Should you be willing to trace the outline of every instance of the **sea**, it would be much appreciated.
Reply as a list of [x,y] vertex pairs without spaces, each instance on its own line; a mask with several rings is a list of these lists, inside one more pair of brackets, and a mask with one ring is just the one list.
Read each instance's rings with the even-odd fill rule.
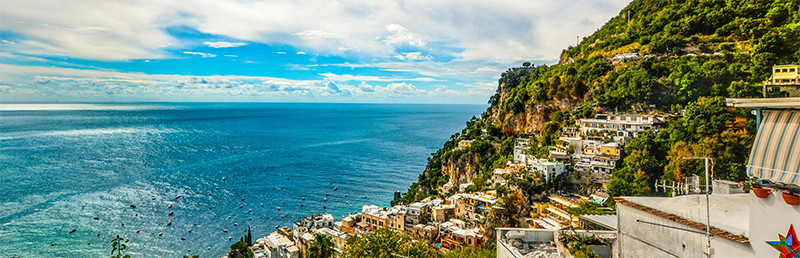
[[127,253],[135,257],[182,257],[186,255],[220,257],[251,228],[254,240],[311,214],[330,213],[338,220],[348,213],[361,211],[362,205],[372,204],[388,207],[395,190],[405,191],[424,169],[428,158],[453,134],[464,128],[466,122],[486,109],[484,105],[363,104],[285,103],[124,103],[74,104],[0,104],[0,257],[109,257],[112,249],[111,240],[118,235],[126,240]]

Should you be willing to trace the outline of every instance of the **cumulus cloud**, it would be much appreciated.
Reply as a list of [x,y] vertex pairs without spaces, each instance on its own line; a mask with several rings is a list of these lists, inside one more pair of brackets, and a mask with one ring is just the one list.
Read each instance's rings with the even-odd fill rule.
[[215,57],[217,56],[214,54],[205,53],[197,52],[185,51],[182,53],[192,55],[198,55],[204,58]]
[[[484,60],[556,60],[561,49],[574,42],[575,36],[587,36],[597,28],[588,21],[603,22],[617,14],[630,0],[581,0],[573,1],[539,0],[526,1],[504,0],[499,1],[457,0],[430,1],[416,0],[402,2],[349,0],[319,2],[312,0],[284,1],[279,2],[245,1],[184,0],[170,1],[146,0],[133,2],[118,0],[106,1],[80,0],[58,3],[42,0],[27,0],[4,5],[0,18],[1,29],[20,35],[22,39],[11,46],[13,52],[50,56],[65,56],[84,59],[115,60],[169,58],[169,50],[183,48],[192,43],[169,34],[167,27],[187,27],[206,34],[222,36],[233,40],[257,43],[290,45],[303,51],[334,55],[356,55],[375,58],[390,58],[396,55],[398,48],[409,47],[428,49],[450,55],[456,59],[467,61]],[[220,42],[204,42],[211,47],[235,47],[245,43]]]
[[385,42],[392,44],[404,43],[412,46],[419,47],[424,47],[427,43],[421,39],[420,36],[413,33],[401,25],[397,24],[390,24],[386,26],[387,30],[393,34],[386,38]]
[[204,45],[214,48],[226,48],[237,47],[246,45],[246,43],[239,43],[227,42],[220,41],[216,42],[203,42]]

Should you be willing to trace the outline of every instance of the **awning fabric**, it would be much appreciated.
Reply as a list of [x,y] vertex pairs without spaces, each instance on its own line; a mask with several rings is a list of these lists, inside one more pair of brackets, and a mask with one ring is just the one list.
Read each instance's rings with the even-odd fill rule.
[[777,182],[796,184],[800,184],[800,111],[794,110],[764,110],[761,124],[756,136],[750,155],[747,167],[747,171],[748,175]]

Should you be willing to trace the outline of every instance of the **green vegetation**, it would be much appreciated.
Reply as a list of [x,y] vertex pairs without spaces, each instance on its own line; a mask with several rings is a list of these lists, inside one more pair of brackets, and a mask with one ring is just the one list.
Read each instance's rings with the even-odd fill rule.
[[248,247],[248,243],[244,241],[240,241],[235,243],[230,247],[231,250],[226,254],[230,258],[252,258],[256,255]]
[[314,240],[307,249],[306,258],[328,258],[333,257],[334,252],[333,248],[334,244],[331,237],[326,235],[320,234],[314,234]]
[[443,257],[448,258],[492,258],[497,257],[496,250],[496,244],[493,242],[491,248],[473,247],[467,247],[451,250]]
[[590,245],[606,245],[610,246],[611,244],[609,240],[602,239],[593,235],[589,236],[565,234],[561,234],[558,241],[565,245],[573,256],[577,258],[599,258],[590,247]]
[[111,239],[112,245],[111,258],[129,258],[132,256],[125,254],[124,254],[127,248],[127,246],[124,242],[126,240],[118,235],[112,241]]
[[[426,170],[399,203],[409,203],[434,195],[452,194],[437,191],[450,179],[443,171],[447,166],[465,169],[468,165],[473,170],[460,174],[471,176],[474,185],[468,191],[480,191],[493,187],[486,183],[491,177],[491,169],[503,166],[513,150],[513,140],[508,139],[521,133],[536,136],[529,139],[530,152],[537,157],[546,157],[550,146],[561,144],[557,139],[563,128],[575,126],[575,119],[591,117],[594,113],[607,112],[661,113],[668,117],[661,129],[644,133],[638,138],[626,143],[622,159],[615,170],[608,188],[610,195],[653,195],[651,187],[656,179],[668,182],[681,181],[689,176],[703,172],[702,163],[695,160],[682,160],[687,156],[705,156],[713,158],[714,177],[737,181],[745,179],[744,170],[755,133],[754,118],[747,109],[735,109],[726,107],[724,98],[743,98],[781,95],[774,91],[763,92],[763,82],[770,77],[772,65],[800,62],[800,1],[756,1],[691,0],[686,1],[634,1],[601,28],[576,46],[571,46],[562,52],[560,64],[535,66],[526,61],[521,67],[511,68],[499,76],[497,92],[488,101],[490,106],[480,119],[473,117],[462,132],[455,134],[430,158]],[[511,182],[529,196],[549,189],[530,178]],[[475,140],[472,147],[463,150],[456,148],[460,140]],[[531,131],[528,124],[519,124],[531,120],[541,121]],[[626,59],[613,57],[624,53],[633,53]],[[594,133],[606,140],[611,140],[606,134]]]
[[359,258],[364,257],[387,258],[393,258],[397,255],[414,258],[429,258],[442,257],[431,244],[425,241],[418,241],[414,240],[405,232],[395,232],[385,227],[378,229],[374,232],[368,235],[360,237],[355,236],[347,237],[346,242],[345,249],[339,257],[344,258]]

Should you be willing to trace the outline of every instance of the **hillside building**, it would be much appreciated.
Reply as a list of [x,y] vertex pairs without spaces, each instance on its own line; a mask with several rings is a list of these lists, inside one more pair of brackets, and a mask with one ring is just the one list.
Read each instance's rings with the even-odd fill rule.
[[767,91],[780,92],[782,97],[800,97],[800,65],[775,65],[772,69],[772,78],[768,81],[764,82],[764,93],[766,97]]

